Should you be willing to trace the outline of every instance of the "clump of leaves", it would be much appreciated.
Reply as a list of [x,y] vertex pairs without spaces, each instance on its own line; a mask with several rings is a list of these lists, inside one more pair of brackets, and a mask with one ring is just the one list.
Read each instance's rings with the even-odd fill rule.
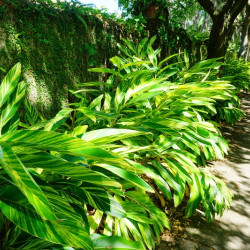
[[226,64],[223,68],[222,74],[224,79],[227,79],[231,81],[238,90],[242,90],[249,91],[250,89],[250,64],[249,62],[245,62],[241,59],[237,60],[228,58],[226,58]]
[[[232,195],[223,182],[210,173],[208,168],[204,167],[207,161],[223,158],[228,149],[228,145],[218,129],[219,125],[211,120],[218,111],[217,106],[220,101],[229,101],[236,98],[235,89],[228,81],[216,80],[221,63],[214,59],[203,61],[190,68],[187,53],[182,56],[178,54],[170,56],[162,61],[158,61],[159,49],[155,50],[151,47],[155,38],[149,40],[145,38],[136,46],[127,40],[123,40],[126,45],[118,45],[123,56],[110,58],[113,68],[93,68],[89,71],[106,74],[108,80],[104,82],[94,82],[79,84],[77,90],[72,92],[79,98],[81,102],[71,104],[71,108],[60,111],[57,116],[45,125],[45,129],[62,131],[66,131],[87,141],[95,143],[112,151],[127,159],[133,168],[130,170],[135,174],[142,174],[148,176],[155,184],[149,182],[154,189],[159,191],[168,199],[173,199],[176,207],[182,202],[186,194],[190,197],[186,207],[186,216],[190,216],[201,203],[206,216],[209,221],[217,214],[222,214],[230,205]],[[111,235],[120,235],[128,239],[137,239],[150,248],[154,248],[154,233],[159,240],[159,233],[162,229],[157,229],[157,223],[149,227],[147,235],[151,235],[150,242],[146,242],[139,226],[135,227],[127,221],[121,221],[114,217],[107,216],[104,221],[99,219],[97,225],[104,223],[104,234]],[[129,190],[136,185],[125,185]],[[98,213],[94,213],[93,218],[99,218]],[[105,166],[106,170],[111,170],[110,166]],[[131,192],[125,190],[125,195]]]
[[[155,193],[157,197],[166,196],[162,199],[173,199],[175,207],[188,198],[185,215],[189,217],[201,204],[206,217],[209,221],[217,214],[221,215],[225,209],[229,208],[232,196],[223,181],[213,175],[206,166],[206,161],[223,158],[228,149],[228,145],[218,129],[219,125],[210,119],[218,112],[217,106],[219,101],[230,101],[236,98],[235,87],[225,80],[217,80],[216,75],[221,64],[214,59],[200,62],[192,67],[189,66],[188,55],[173,55],[159,62],[160,49],[155,50],[151,47],[155,38],[149,39],[145,38],[137,46],[126,40],[120,46],[121,56],[111,58],[112,68],[94,68],[89,71],[106,74],[108,80],[104,82],[94,82],[79,84],[77,90],[72,91],[80,100],[62,110],[50,121],[41,120],[32,107],[26,102],[27,113],[24,118],[27,125],[20,123],[16,110],[24,95],[20,88],[24,84],[18,82],[20,71],[20,64],[16,65],[7,75],[1,86],[2,108],[1,116],[2,132],[0,139],[0,179],[1,183],[0,202],[2,231],[4,235],[3,248],[10,247],[44,249],[58,249],[62,246],[87,249],[117,248],[128,249],[155,249],[155,240],[160,241],[160,234],[170,226],[166,214],[157,207],[151,199],[150,193]],[[26,126],[27,130],[20,130],[18,125]]]
[[[5,77],[0,88],[1,119],[0,156],[0,180],[1,184],[0,201],[1,235],[3,235],[1,248],[5,249],[11,247],[22,249],[43,249],[54,248],[61,245],[77,248],[89,249],[112,246],[134,249],[143,249],[141,243],[132,242],[118,237],[108,237],[100,235],[95,235],[92,227],[96,225],[88,221],[87,214],[87,204],[98,210],[100,215],[106,213],[121,219],[127,217],[127,212],[117,199],[122,199],[127,205],[129,210],[133,211],[132,207],[138,207],[138,214],[134,213],[132,221],[136,223],[141,211],[145,212],[141,204],[136,202],[138,193],[142,199],[144,191],[153,192],[152,188],[138,176],[127,170],[131,165],[123,158],[117,154],[103,148],[94,143],[89,142],[64,134],[35,129],[23,130],[18,130],[19,118],[16,112],[24,96],[25,86],[22,82],[18,83],[22,66],[18,63]],[[153,216],[160,225],[168,227],[167,217],[148,199],[149,211],[145,216],[149,220],[148,216],[154,211]],[[125,198],[122,188],[130,183],[136,183],[138,190],[131,191],[130,197]],[[105,171],[105,166],[109,166],[111,171]],[[30,123],[37,119],[29,119]],[[96,167],[103,164],[103,167]]]

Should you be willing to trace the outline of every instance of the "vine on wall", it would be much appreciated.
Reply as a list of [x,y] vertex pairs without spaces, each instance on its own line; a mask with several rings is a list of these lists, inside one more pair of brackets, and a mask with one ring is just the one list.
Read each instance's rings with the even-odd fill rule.
[[[4,70],[8,70],[17,62],[21,62],[23,66],[23,77],[28,83],[28,98],[43,115],[49,117],[54,115],[57,111],[66,106],[70,97],[67,92],[74,84],[93,80],[97,80],[95,75],[88,72],[88,68],[94,66],[108,65],[107,59],[117,52],[116,44],[119,42],[121,37],[129,36],[129,32],[122,26],[113,21],[111,17],[106,13],[100,15],[101,11],[94,13],[90,12],[91,8],[86,8],[86,13],[82,13],[79,20],[79,5],[72,5],[68,4],[63,7],[58,8],[47,3],[37,3],[32,1],[18,0],[11,1],[7,0],[3,0],[0,6],[0,57],[2,72],[0,69],[0,79],[4,75]],[[136,33],[136,30],[131,31]]]

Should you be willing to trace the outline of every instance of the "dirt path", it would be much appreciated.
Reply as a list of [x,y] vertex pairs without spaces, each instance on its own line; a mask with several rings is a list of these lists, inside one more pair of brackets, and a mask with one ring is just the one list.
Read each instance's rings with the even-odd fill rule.
[[206,250],[210,250],[214,249],[219,250],[250,250],[250,94],[243,94],[242,108],[246,113],[247,117],[235,126],[226,128],[224,134],[230,143],[230,152],[226,160],[222,162],[216,162],[213,164],[216,171],[219,175],[226,179],[229,187],[233,193],[234,197],[230,211],[226,211],[222,217],[217,217],[216,220],[209,224],[205,221],[203,215],[196,213],[191,219],[191,223],[186,229],[187,238],[180,241],[176,247],[169,247],[166,243],[162,242],[159,248],[160,250],[169,249],[191,250],[193,249]]

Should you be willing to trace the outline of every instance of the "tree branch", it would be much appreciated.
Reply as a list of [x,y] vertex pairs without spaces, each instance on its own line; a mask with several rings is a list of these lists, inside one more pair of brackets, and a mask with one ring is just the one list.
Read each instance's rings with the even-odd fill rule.
[[220,12],[221,14],[222,12],[222,15],[227,12],[230,11],[230,10],[235,3],[236,2],[239,0],[227,0],[225,4]]
[[235,20],[235,19],[238,15],[248,3],[250,1],[246,0],[235,0],[233,6],[231,8],[232,12],[231,13],[231,20]]
[[214,18],[216,15],[217,10],[216,9],[214,5],[211,1],[212,0],[197,0],[202,7],[206,10],[212,19],[214,19]]

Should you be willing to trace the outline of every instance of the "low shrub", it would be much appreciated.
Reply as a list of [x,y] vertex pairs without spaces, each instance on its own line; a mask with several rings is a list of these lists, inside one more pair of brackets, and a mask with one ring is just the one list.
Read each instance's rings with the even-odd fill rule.
[[[24,98],[25,83],[18,83],[21,67],[19,63],[7,74],[0,87],[1,122],[0,153],[0,180],[1,184],[0,199],[0,218],[1,232],[4,236],[1,247],[5,248],[9,247],[23,249],[61,249],[68,246],[78,249],[155,249],[155,239],[159,241],[164,228],[170,228],[170,223],[165,213],[155,205],[150,197],[153,192],[164,207],[167,200],[173,200],[175,207],[181,204],[186,206],[185,216],[190,217],[198,207],[202,208],[209,222],[216,214],[220,215],[230,206],[232,195],[222,180],[212,174],[206,162],[223,158],[228,149],[228,144],[221,134],[218,124],[213,119],[220,111],[220,102],[231,102],[233,106],[239,103],[236,89],[230,82],[217,77],[221,63],[214,59],[202,61],[191,67],[186,53],[173,55],[159,62],[160,50],[151,48],[154,40],[145,38],[137,46],[124,39],[125,45],[120,45],[121,55],[111,58],[112,68],[93,68],[89,71],[103,73],[105,81],[77,84],[76,89],[72,92],[79,100],[59,112],[54,118],[48,121],[41,119],[32,106],[25,101],[26,113],[21,123],[17,110]],[[244,114],[240,113],[238,120]],[[231,120],[237,119],[231,115]]]

